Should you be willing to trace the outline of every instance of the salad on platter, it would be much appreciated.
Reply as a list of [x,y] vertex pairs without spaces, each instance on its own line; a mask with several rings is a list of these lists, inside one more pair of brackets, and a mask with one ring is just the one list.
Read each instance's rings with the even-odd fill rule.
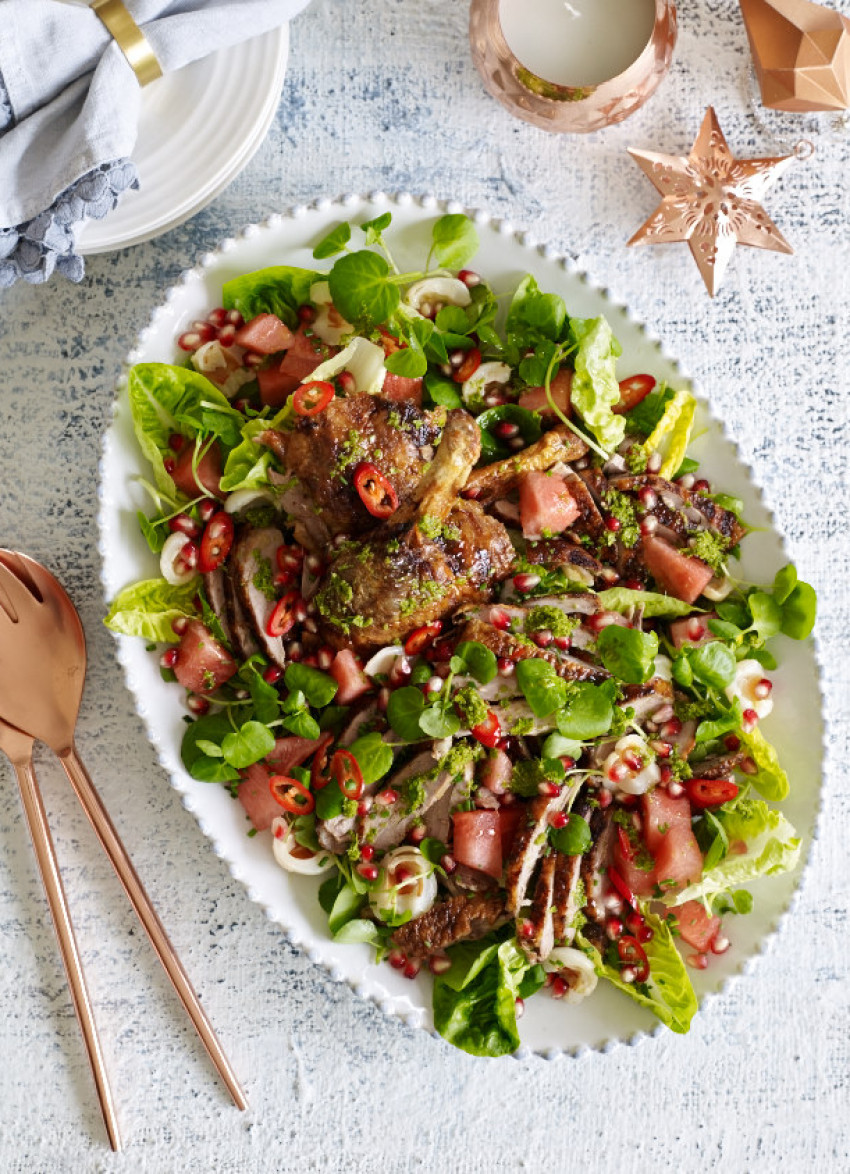
[[815,618],[815,592],[786,565],[764,586],[736,575],[739,547],[748,535],[745,502],[710,484],[688,451],[697,407],[690,392],[618,370],[619,345],[604,317],[577,318],[529,274],[512,290],[493,289],[471,266],[479,243],[473,223],[461,213],[437,217],[422,270],[400,273],[387,239],[390,211],[358,225],[339,223],[313,249],[323,271],[279,264],[225,282],[220,304],[176,339],[183,364],[140,363],[129,372],[128,392],[136,437],[153,471],[144,482],[152,506],[137,519],[162,573],[119,592],[105,622],[114,631],[147,639],[188,710],[180,757],[192,778],[227,788],[245,810],[246,835],[265,834],[275,859],[287,872],[321,877],[317,897],[334,941],[371,943],[378,957],[412,979],[426,967],[433,975],[433,1024],[448,1041],[475,1055],[497,1056],[517,1050],[524,1001],[536,994],[556,1000],[552,1015],[577,1015],[601,978],[647,1008],[675,1032],[686,1032],[698,1005],[689,974],[729,948],[726,926],[753,907],[748,883],[795,867],[801,840],[777,805],[788,793],[788,778],[760,724],[772,710],[773,637],[807,638]]

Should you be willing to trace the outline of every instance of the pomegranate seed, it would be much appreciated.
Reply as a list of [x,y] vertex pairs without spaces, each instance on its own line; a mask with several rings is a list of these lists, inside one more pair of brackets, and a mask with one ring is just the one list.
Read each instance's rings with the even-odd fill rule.
[[169,436],[168,445],[171,450],[176,453],[181,453],[187,442],[187,438],[181,434],[177,433],[174,433]]
[[508,421],[502,421],[497,423],[493,430],[495,435],[500,438],[508,440],[518,436],[519,432],[519,426],[515,423]]
[[356,866],[357,873],[365,880],[371,882],[377,879],[379,872],[378,867],[372,863],[361,863]]
[[321,647],[317,654],[317,667],[325,672],[329,670],[335,658],[335,653],[332,649],[325,647]]
[[360,800],[357,806],[357,814],[361,817],[365,817],[369,815],[373,804],[373,800],[371,796],[366,796]]
[[568,817],[566,813],[562,812],[557,812],[550,814],[548,821],[551,827],[558,829],[566,826],[568,822]]
[[306,325],[310,325],[315,322],[317,315],[317,311],[313,306],[304,304],[298,307],[297,314],[299,321]]
[[173,631],[179,636],[183,635],[188,626],[188,617],[182,616],[177,616],[172,622],[171,626]]
[[160,660],[160,664],[162,668],[169,669],[173,668],[177,660],[178,652],[175,647],[171,647],[162,653]]
[[197,537],[201,531],[200,525],[186,513],[180,513],[169,520],[168,526],[170,531],[182,533],[191,538]]
[[639,500],[645,509],[649,510],[655,508],[658,503],[658,498],[655,490],[648,486],[643,486],[639,491],[638,496]]
[[612,567],[604,567],[600,573],[600,578],[610,585],[612,585],[619,581],[620,576],[616,570]]
[[513,585],[516,590],[523,593],[527,592],[538,586],[541,580],[539,575],[535,573],[520,573],[513,577]]
[[635,982],[637,975],[636,970],[632,967],[627,966],[622,968],[620,972],[620,977],[623,982],[630,984]]
[[456,871],[457,863],[455,859],[450,854],[446,854],[440,859],[440,864],[446,874],[451,875]]
[[616,784],[625,779],[629,772],[628,768],[621,762],[616,762],[607,770],[607,776],[610,781]]
[[387,709],[391,690],[385,686],[378,691],[377,704],[378,709],[381,713],[385,713]]
[[301,661],[303,654],[303,645],[298,641],[292,641],[285,645],[285,651],[289,660],[296,661]]
[[338,374],[336,378],[337,385],[340,392],[343,396],[353,395],[356,390],[356,382],[354,377],[349,371],[345,370]]
[[667,782],[666,787],[669,795],[673,798],[680,798],[684,793],[684,788],[682,784],[675,780],[671,779],[671,781]]
[[430,695],[438,693],[442,690],[443,684],[443,678],[435,674],[425,684],[424,689],[425,695]]
[[391,788],[388,787],[378,793],[375,797],[375,801],[381,805],[387,807],[391,806],[397,802],[399,797],[399,793]]
[[283,839],[285,834],[283,826],[279,824],[275,830],[273,834],[276,839]]
[[191,353],[196,350],[202,345],[203,339],[198,331],[193,330],[182,333],[178,338],[177,343],[179,348]]
[[197,566],[199,554],[198,546],[192,541],[188,540],[181,548],[174,561],[174,567],[178,572],[194,570]]
[[170,475],[172,475],[176,467],[176,463],[173,458],[169,457],[165,457],[163,461],[163,466],[166,472]]
[[[262,365],[265,360],[265,356],[254,352],[248,351],[243,356],[242,362],[244,367],[251,368],[256,368]],[[244,414],[244,408],[241,409]]]
[[403,968],[403,973],[404,977],[412,980],[418,976],[421,966],[421,962],[418,960],[409,960]]
[[596,798],[600,808],[604,810],[610,806],[613,800],[612,792],[608,789],[603,787],[598,790]]
[[629,579],[623,581],[623,587],[629,590],[638,591],[642,591],[645,589],[645,585],[638,579]]
[[489,620],[490,624],[500,630],[506,630],[510,627],[511,619],[508,613],[503,608],[493,607],[489,613]]
[[678,736],[682,730],[682,722],[675,715],[668,720],[666,720],[660,728],[660,733],[665,740],[669,740]]
[[672,745],[668,742],[657,740],[655,740],[649,743],[651,748],[659,758],[666,759],[672,754]]
[[437,975],[444,974],[451,968],[452,962],[448,956],[444,955],[435,955],[430,958],[428,963],[430,971]]
[[538,784],[538,792],[541,796],[550,797],[554,797],[560,794],[561,788],[560,786],[552,781],[544,780]]
[[464,350],[455,350],[449,357],[449,363],[453,369],[458,369],[463,364],[466,353]]
[[405,684],[408,680],[411,674],[412,668],[410,661],[405,655],[401,654],[396,657],[392,667],[388,675],[390,685],[396,687]]
[[694,486],[695,479],[692,474],[685,474],[678,478],[676,484],[682,488],[682,489],[689,490]]
[[210,703],[208,699],[195,694],[192,694],[187,697],[187,706],[190,711],[199,716],[207,713],[210,707]]
[[[528,938],[534,935],[534,928],[533,924],[530,920],[526,919],[520,923],[518,928],[521,936]],[[546,985],[550,985],[549,980]]]
[[306,666],[315,668],[318,667],[317,662],[317,658],[314,654],[310,654],[302,658],[301,663]]
[[622,755],[622,762],[631,772],[635,773],[641,770],[643,763],[640,757],[633,751],[628,750]]
[[407,838],[409,842],[415,845],[419,844],[426,838],[427,830],[423,823],[412,828],[409,832]]
[[694,492],[701,494],[708,494],[711,490],[711,485],[706,479],[700,479],[694,482],[693,488]]
[[226,324],[227,320],[228,311],[221,306],[212,310],[206,320],[216,328],[220,328]]
[[318,576],[322,574],[324,569],[324,561],[320,556],[310,553],[306,558],[306,570],[313,576]]
[[392,967],[396,969],[403,969],[407,963],[407,957],[401,950],[391,950],[387,956],[387,960]]
[[362,844],[360,851],[361,859],[367,863],[373,861],[375,854],[375,847],[371,844]]
[[516,664],[512,659],[505,657],[500,657],[497,661],[497,667],[499,675],[506,677],[512,676],[515,672],[516,668]]
[[647,472],[654,474],[658,473],[663,463],[662,455],[659,452],[655,451],[648,455],[647,462]]
[[551,630],[543,629],[533,633],[531,638],[536,645],[541,648],[547,648],[553,641],[553,635]]
[[265,669],[262,675],[264,681],[268,684],[274,685],[282,678],[283,674],[282,670],[276,665],[272,665]]
[[300,601],[296,602],[293,608],[293,616],[296,623],[304,623],[307,619],[308,613],[307,606],[302,598]]
[[617,618],[612,612],[602,612],[588,618],[587,625],[591,631],[597,634],[606,627],[617,622]]
[[618,915],[622,912],[624,905],[623,900],[615,890],[611,890],[606,895],[603,902],[604,908],[614,915]]
[[226,325],[230,325],[237,329],[241,328],[244,324],[244,319],[241,313],[238,310],[232,309],[226,312]]
[[276,560],[278,565],[281,570],[290,571],[295,571],[300,569],[304,560],[304,551],[299,547],[294,546],[292,547],[282,546],[277,549]]
[[569,989],[567,982],[557,974],[553,979],[550,988],[550,992],[553,998],[560,999],[566,995]]
[[746,732],[750,732],[756,725],[758,721],[758,715],[754,709],[748,708],[743,711],[742,720],[743,727]]
[[217,332],[215,327],[207,321],[197,320],[192,323],[192,330],[199,334],[203,343],[211,341],[216,337]]
[[567,651],[571,646],[571,636],[554,636],[554,643],[557,648],[562,651]]
[[203,523],[207,523],[218,510],[219,506],[217,502],[211,499],[207,498],[198,505],[199,517]]
[[739,769],[744,773],[751,775],[757,774],[759,769],[756,763],[752,757],[747,756],[741,763]]
[[292,572],[288,571],[277,571],[273,577],[273,582],[276,587],[281,588],[287,588],[291,586],[294,581],[294,576]]
[[574,758],[564,755],[560,757],[560,761],[565,771],[568,771],[574,768],[576,764]]
[[505,405],[508,401],[507,396],[501,392],[493,390],[487,393],[484,398],[485,407],[497,407]]
[[520,997],[515,998],[515,1016],[518,1021],[523,1016],[525,1008],[525,1001]]
[[709,959],[707,954],[701,952],[689,954],[686,958],[688,965],[695,969],[704,970],[707,968]]
[[647,537],[651,536],[656,530],[658,526],[658,520],[652,514],[642,519],[639,527],[642,536]]
[[731,752],[734,752],[740,749],[741,743],[739,738],[733,734],[729,734],[724,739],[724,745],[727,750]]
[[753,688],[753,693],[756,698],[762,700],[770,696],[773,686],[772,682],[767,678],[762,678],[757,682]]
[[616,917],[612,917],[607,920],[605,927],[606,934],[611,941],[615,940],[622,935],[624,926],[622,920]]
[[461,269],[458,273],[458,277],[468,288],[472,288],[480,284],[482,280],[481,276],[476,272],[470,269]]
[[721,955],[728,951],[731,944],[729,939],[722,935],[716,935],[711,944],[711,952],[717,955]]
[[610,515],[605,520],[606,527],[609,531],[618,532],[621,528],[621,523],[619,519]]

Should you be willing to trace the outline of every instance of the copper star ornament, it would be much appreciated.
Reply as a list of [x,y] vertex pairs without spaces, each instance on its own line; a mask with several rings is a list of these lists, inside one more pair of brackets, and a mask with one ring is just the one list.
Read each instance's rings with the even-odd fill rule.
[[718,123],[714,109],[709,107],[688,158],[630,149],[630,153],[663,197],[655,211],[629,241],[629,245],[687,242],[711,297],[718,289],[737,243],[791,254],[793,250],[766,213],[759,202],[767,190],[794,161],[796,156],[738,160],[734,158]]

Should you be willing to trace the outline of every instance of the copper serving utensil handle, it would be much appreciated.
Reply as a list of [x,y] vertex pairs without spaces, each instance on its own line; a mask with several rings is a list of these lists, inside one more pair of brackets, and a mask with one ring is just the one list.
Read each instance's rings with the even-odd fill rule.
[[32,762],[33,738],[0,721],[0,748],[10,760],[18,782],[21,799],[40,875],[45,891],[73,1002],[96,1087],[104,1122],[112,1149],[119,1152],[122,1148],[119,1127],[99,1037],[53,842]]
[[42,565],[19,553],[0,549],[0,719],[45,743],[56,753],[162,964],[238,1109],[248,1108],[245,1095],[110,818],[74,747],[74,732],[81,699],[86,665],[85,639],[79,615],[63,587]]

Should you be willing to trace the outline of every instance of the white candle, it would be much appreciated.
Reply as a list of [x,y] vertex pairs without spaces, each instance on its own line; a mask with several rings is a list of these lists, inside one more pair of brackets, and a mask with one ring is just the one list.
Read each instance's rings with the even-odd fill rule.
[[650,39],[654,24],[655,0],[500,0],[499,17],[505,39],[510,49],[522,65],[545,80],[558,84],[576,87],[596,85],[619,75],[640,56]]

